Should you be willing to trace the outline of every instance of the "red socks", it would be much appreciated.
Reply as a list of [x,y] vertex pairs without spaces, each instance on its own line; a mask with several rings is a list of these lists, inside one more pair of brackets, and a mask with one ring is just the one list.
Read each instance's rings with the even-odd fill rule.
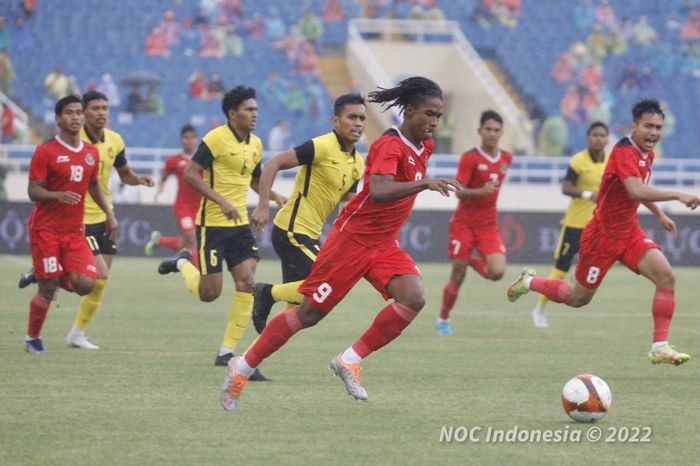
[[566,303],[573,288],[569,283],[563,280],[553,279],[547,279],[538,277],[534,277],[530,284],[530,290],[535,291],[542,294],[552,301],[558,303]]
[[30,309],[28,323],[27,335],[31,338],[40,338],[41,332],[51,301],[38,293],[36,293],[30,303]]
[[443,290],[443,296],[442,303],[440,311],[440,318],[444,320],[449,319],[449,314],[458,296],[459,288],[450,280],[445,286]]
[[262,333],[249,349],[245,352],[244,357],[246,362],[249,366],[254,368],[259,366],[261,362],[279,349],[296,333],[303,327],[297,314],[298,310],[298,305],[286,311],[278,314],[269,321]]
[[174,251],[180,251],[182,241],[180,237],[174,236],[160,236],[158,242],[158,246],[170,249]]
[[668,337],[669,330],[675,307],[675,294],[674,289],[666,289],[656,288],[653,300],[652,308],[652,312],[654,323],[653,342],[666,341]]
[[418,313],[406,306],[395,302],[382,309],[377,315],[369,328],[352,346],[355,352],[362,358],[366,357],[389,343],[399,336],[402,332],[411,322],[416,317]]
[[481,257],[475,256],[470,256],[467,261],[469,265],[478,273],[483,277],[490,280],[490,276],[487,264]]

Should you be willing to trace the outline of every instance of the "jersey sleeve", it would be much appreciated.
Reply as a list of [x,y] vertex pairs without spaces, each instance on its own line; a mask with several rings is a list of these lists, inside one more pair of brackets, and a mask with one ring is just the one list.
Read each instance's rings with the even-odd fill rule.
[[114,167],[118,168],[123,166],[127,164],[127,161],[125,153],[125,146],[124,142],[121,137],[117,135],[117,144],[118,142],[117,150],[117,154],[115,158]]
[[300,145],[293,148],[295,152],[300,165],[310,165],[314,161],[315,155],[315,146],[313,140],[308,140]]
[[208,169],[212,167],[214,156],[211,151],[206,142],[202,141],[199,146],[192,158],[192,160],[202,167]]
[[99,150],[95,149],[93,154],[92,154],[95,160],[95,162],[92,166],[92,172],[90,178],[92,180],[99,180],[99,175],[100,159]]
[[378,148],[375,159],[369,171],[370,175],[378,174],[381,175],[390,175],[397,176],[399,162],[402,156],[403,151],[398,141],[390,140],[385,143],[382,147]]
[[350,193],[356,193],[358,188],[359,182],[360,181],[358,178],[348,190],[347,192]]
[[261,176],[262,171],[261,164],[262,166],[261,162],[258,162],[253,171],[251,176],[253,180],[254,179],[259,179]]
[[464,153],[460,159],[458,166],[457,174],[456,178],[462,186],[467,186],[471,180],[473,169],[473,157],[470,156],[469,153]]
[[617,152],[615,159],[615,171],[618,175],[621,181],[623,181],[628,178],[633,177],[643,178],[643,174],[640,172],[638,159],[629,151],[625,150]]
[[29,179],[38,181],[45,185],[47,179],[49,159],[46,157],[46,153],[42,145],[36,148],[30,162]]
[[164,179],[168,177],[174,173],[175,172],[174,167],[175,169],[175,156],[172,156],[167,159],[164,166],[162,173],[162,178]]
[[569,181],[574,184],[578,181],[579,175],[579,173],[571,166],[573,165],[569,165],[566,173],[564,179],[564,181]]

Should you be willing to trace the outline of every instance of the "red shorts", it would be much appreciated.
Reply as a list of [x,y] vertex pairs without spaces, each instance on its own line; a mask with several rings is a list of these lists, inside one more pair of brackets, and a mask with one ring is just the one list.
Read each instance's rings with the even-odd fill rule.
[[37,278],[44,279],[59,277],[65,273],[74,272],[93,278],[97,276],[96,262],[93,254],[88,245],[83,232],[61,235],[45,230],[29,230],[30,245],[35,273]]
[[174,213],[179,231],[182,233],[195,230],[196,228],[195,220],[199,207],[199,203],[195,207],[185,204],[174,204]]
[[596,289],[602,282],[609,269],[619,260],[633,272],[638,273],[638,263],[648,249],[660,249],[659,245],[647,237],[639,225],[635,226],[631,236],[624,239],[612,238],[602,233],[599,224],[595,221],[591,221],[583,231],[580,242],[579,259],[575,274],[577,282],[590,289]]
[[385,300],[389,299],[386,288],[393,277],[403,275],[420,275],[418,268],[412,258],[395,243],[384,249],[372,249],[354,241],[334,228],[321,249],[312,267],[310,274],[299,288],[298,291],[305,296],[314,307],[324,312],[330,312],[346,295],[359,280],[364,277],[381,293]]
[[452,260],[468,260],[475,247],[482,258],[492,254],[501,254],[505,255],[506,251],[500,236],[497,225],[490,228],[476,229],[461,225],[451,224],[450,227],[448,247],[448,257]]

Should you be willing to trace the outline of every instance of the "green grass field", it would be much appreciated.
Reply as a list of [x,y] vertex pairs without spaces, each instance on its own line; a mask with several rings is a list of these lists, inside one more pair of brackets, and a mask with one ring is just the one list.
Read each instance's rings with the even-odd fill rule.
[[[217,400],[224,370],[213,366],[234,287],[228,278],[223,296],[215,303],[201,304],[186,292],[179,276],[160,276],[155,272],[157,260],[117,258],[105,301],[88,332],[101,349],[95,352],[66,348],[63,340],[72,323],[78,299],[64,292],[52,307],[43,332],[49,356],[27,355],[23,350],[28,304],[34,290],[17,290],[17,274],[30,265],[27,257],[0,256],[0,464],[13,464],[437,464],[697,464],[700,452],[700,268],[677,268],[678,304],[670,341],[697,358],[682,367],[654,367],[646,361],[652,326],[650,309],[653,287],[621,267],[613,269],[591,305],[577,310],[551,305],[549,329],[532,329],[529,312],[536,296],[527,296],[511,306],[505,299],[505,286],[521,267],[511,266],[504,282],[490,283],[470,273],[453,313],[454,336],[438,338],[434,325],[448,264],[422,264],[429,301],[422,314],[399,339],[364,362],[363,382],[370,396],[369,402],[354,401],[328,370],[328,360],[355,340],[382,306],[381,297],[363,282],[324,322],[294,338],[261,367],[276,383],[248,384],[237,413],[224,413]],[[587,371],[606,379],[613,392],[612,410],[600,424],[604,440],[590,442],[584,437],[591,425],[576,424],[561,410],[560,390],[569,378]],[[488,427],[500,429],[550,429],[583,435],[578,443],[492,443],[485,440]],[[482,427],[480,442],[440,442],[441,427]],[[650,443],[605,443],[608,434],[626,428],[652,428]],[[258,280],[278,279],[278,263],[268,261],[259,265]],[[241,344],[248,344],[254,337],[252,326]]]

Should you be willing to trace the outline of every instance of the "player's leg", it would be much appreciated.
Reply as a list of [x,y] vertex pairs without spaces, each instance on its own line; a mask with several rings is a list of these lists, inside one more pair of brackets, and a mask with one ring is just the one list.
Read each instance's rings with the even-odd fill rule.
[[193,229],[181,230],[181,247],[190,251],[192,255],[192,262],[195,267],[199,268],[199,257],[197,249],[197,241],[194,227]]
[[236,289],[229,309],[226,328],[214,365],[225,366],[231,358],[250,321],[253,303],[253,298],[252,291],[255,278],[255,273],[258,257],[249,257],[231,268],[230,270]]
[[41,337],[41,331],[53,297],[59,285],[59,278],[63,273],[60,267],[60,241],[52,232],[44,231],[34,231],[30,229],[29,236],[33,267],[37,278],[38,288],[37,292],[30,301],[27,329],[25,340],[25,350],[30,353],[37,354],[43,354],[47,352]]
[[468,265],[467,260],[455,258],[452,261],[452,266],[449,280],[443,289],[442,299],[439,316],[436,323],[436,328],[440,336],[450,336],[452,332],[450,320],[450,313],[458,297],[459,289],[465,278]]

